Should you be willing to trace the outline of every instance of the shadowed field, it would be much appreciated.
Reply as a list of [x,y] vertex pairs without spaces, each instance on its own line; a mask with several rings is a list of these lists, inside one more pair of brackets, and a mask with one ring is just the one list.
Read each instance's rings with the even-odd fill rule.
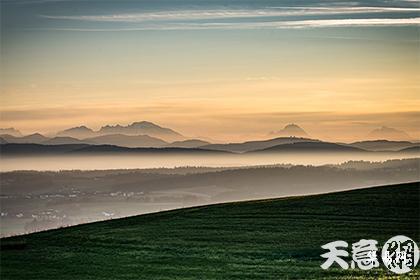
[[[222,204],[190,208],[82,225],[1,240],[1,279],[272,279],[357,278],[395,276],[381,264],[379,269],[364,271],[357,269],[344,271],[336,266],[326,271],[319,268],[323,261],[319,255],[325,252],[319,246],[332,241],[345,240],[350,244],[361,239],[377,239],[380,247],[388,239],[396,235],[407,235],[420,244],[420,186],[418,182],[328,194]],[[419,267],[410,274],[403,276],[409,279],[420,277]]]

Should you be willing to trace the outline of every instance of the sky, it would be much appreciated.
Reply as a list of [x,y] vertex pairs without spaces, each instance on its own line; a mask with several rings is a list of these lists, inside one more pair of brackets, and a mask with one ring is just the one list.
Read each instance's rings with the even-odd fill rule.
[[14,127],[25,133],[39,132],[47,134],[70,127],[84,125],[97,129],[106,124],[126,124],[136,121],[147,120],[174,129],[187,136],[229,141],[266,138],[270,131],[279,130],[290,122],[300,125],[312,136],[320,139],[346,141],[362,139],[370,131],[381,126],[388,126],[403,130],[416,139],[420,139],[420,2],[408,0],[354,1],[263,0],[259,1],[235,0],[146,0],[90,0],[0,0],[1,18],[0,33],[0,127]]

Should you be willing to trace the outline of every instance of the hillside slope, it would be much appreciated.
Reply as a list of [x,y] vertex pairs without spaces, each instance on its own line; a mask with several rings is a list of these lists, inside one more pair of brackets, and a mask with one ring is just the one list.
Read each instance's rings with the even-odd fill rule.
[[[402,234],[410,237],[419,243],[420,183],[404,184],[320,195],[222,204],[177,210],[89,224],[1,240],[1,279],[284,279],[288,278],[299,279],[366,277],[376,278],[381,275],[392,275],[382,266],[377,270],[364,271],[357,269],[345,270],[335,267],[325,271],[319,267],[324,260],[318,256],[325,252],[319,246],[332,241],[345,240],[350,244],[363,238],[378,240],[380,246],[390,237]],[[407,277],[417,278],[420,274],[419,267]]]

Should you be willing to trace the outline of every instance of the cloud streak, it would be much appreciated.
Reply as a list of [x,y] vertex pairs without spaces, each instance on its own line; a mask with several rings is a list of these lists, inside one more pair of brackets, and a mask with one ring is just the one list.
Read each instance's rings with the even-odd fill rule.
[[[185,10],[179,10],[123,14],[97,15],[39,15],[45,19],[67,21],[98,22],[109,23],[129,23],[134,25],[124,27],[112,26],[106,28],[90,27],[72,27],[48,28],[45,30],[92,32],[140,31],[145,30],[195,30],[218,29],[268,29],[301,28],[336,27],[349,26],[399,26],[420,25],[419,17],[411,17],[415,12],[420,13],[420,8],[414,7],[365,7],[344,6],[340,7],[272,7],[254,10],[246,9],[227,10],[219,9]],[[324,18],[329,15],[348,15],[347,18],[334,19]],[[298,18],[302,16],[325,16],[322,18],[309,19]],[[383,18],[384,13],[394,13],[390,18]],[[283,17],[298,16],[294,21]],[[369,14],[371,18],[365,16],[360,19],[360,14]],[[225,19],[235,19],[235,21],[225,21]],[[351,16],[359,14],[357,18]],[[400,17],[396,18],[397,13]],[[253,19],[252,21],[244,19]]]
[[378,13],[384,13],[395,12],[399,13],[406,12],[420,12],[420,8],[383,7],[295,7],[272,7],[268,9],[246,10],[189,10],[167,11],[148,13],[115,14],[107,15],[40,15],[40,17],[49,19],[62,20],[88,21],[95,22],[124,22],[131,23],[152,21],[173,20],[195,20],[241,18],[253,18],[270,17],[293,16],[324,15],[349,14]]
[[164,30],[214,30],[259,29],[289,29],[314,28],[337,27],[368,26],[420,26],[420,17],[414,18],[381,18],[359,19],[327,19],[307,20],[281,21],[242,23],[202,23],[154,24],[144,25],[139,27],[127,28],[56,28],[30,29],[31,30],[69,31],[80,32],[113,32],[124,31],[128,32],[133,31]]
[[278,26],[280,28],[289,26],[290,27],[302,28],[307,27],[329,27],[352,26],[401,26],[416,25],[420,25],[420,17],[416,18],[404,18],[400,19],[390,18],[382,19],[384,18],[364,19],[338,19],[314,20],[292,21],[284,22],[280,22]]

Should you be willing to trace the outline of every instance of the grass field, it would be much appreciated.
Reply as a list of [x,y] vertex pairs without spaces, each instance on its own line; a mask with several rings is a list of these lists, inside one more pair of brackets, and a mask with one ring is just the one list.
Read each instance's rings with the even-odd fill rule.
[[[420,183],[411,183],[320,195],[222,204],[177,210],[89,224],[49,231],[1,240],[1,279],[289,279],[302,279],[337,278],[356,279],[396,277],[382,265],[378,269],[366,271],[355,269],[343,270],[335,265],[325,272],[320,267],[324,260],[319,255],[325,252],[320,246],[331,241],[344,240],[350,244],[361,239],[377,239],[380,247],[388,239],[396,235],[407,235],[420,244]],[[400,279],[419,279],[420,269],[418,265],[416,270]]]

